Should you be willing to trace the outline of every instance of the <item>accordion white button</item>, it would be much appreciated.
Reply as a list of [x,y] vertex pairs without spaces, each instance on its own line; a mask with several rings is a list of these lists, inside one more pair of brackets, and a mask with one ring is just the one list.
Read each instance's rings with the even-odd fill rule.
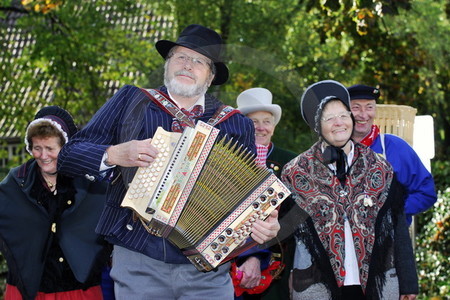
[[127,224],[126,227],[129,231],[133,230],[133,226],[131,224]]

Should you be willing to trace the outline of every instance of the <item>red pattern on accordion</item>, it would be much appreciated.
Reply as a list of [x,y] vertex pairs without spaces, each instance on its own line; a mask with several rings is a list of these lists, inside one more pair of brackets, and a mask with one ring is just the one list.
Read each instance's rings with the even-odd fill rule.
[[168,223],[171,227],[175,226],[189,196],[191,191],[194,186],[197,179],[201,171],[208,156],[210,151],[214,145],[215,140],[218,135],[219,131],[217,129],[212,131],[210,136],[207,142],[204,147],[204,151],[201,152],[200,156],[196,165],[192,172],[192,174],[184,189],[183,193],[180,198],[176,207]]

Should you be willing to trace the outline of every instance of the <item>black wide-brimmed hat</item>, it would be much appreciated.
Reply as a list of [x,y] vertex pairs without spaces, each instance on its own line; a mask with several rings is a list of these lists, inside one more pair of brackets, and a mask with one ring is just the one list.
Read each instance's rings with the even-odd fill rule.
[[302,95],[300,104],[301,112],[303,118],[310,128],[317,132],[318,128],[317,123],[325,104],[334,99],[339,99],[350,111],[350,101],[349,94],[345,86],[339,82],[332,80],[325,80],[313,84],[308,87]]
[[221,57],[224,45],[221,36],[215,31],[200,25],[193,24],[186,27],[181,33],[176,42],[174,42],[167,40],[159,40],[155,45],[157,50],[165,60],[171,48],[175,46],[182,46],[193,50],[211,59],[216,67],[216,73],[212,83],[214,85],[220,85],[226,82],[229,76],[229,72],[227,66],[222,61],[222,57]]

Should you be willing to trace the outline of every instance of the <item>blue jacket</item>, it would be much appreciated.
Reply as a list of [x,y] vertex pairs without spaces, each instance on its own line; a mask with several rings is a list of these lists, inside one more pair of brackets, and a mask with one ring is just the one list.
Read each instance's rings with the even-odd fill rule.
[[[385,134],[385,150],[386,158],[391,164],[399,182],[406,188],[407,196],[405,206],[405,213],[409,224],[412,220],[412,216],[425,211],[433,206],[437,199],[433,177],[425,167],[416,153],[404,140],[394,135],[389,134]],[[370,147],[377,153],[383,153],[381,138],[380,134],[375,140]]]
[[[98,232],[106,236],[107,240],[114,244],[142,253],[155,259],[170,263],[190,263],[178,248],[165,239],[154,236],[148,233],[130,209],[119,206],[126,193],[126,185],[131,182],[136,168],[115,168],[104,174],[99,171],[103,154],[109,146],[125,142],[133,139],[140,140],[152,138],[159,125],[167,131],[171,131],[173,117],[148,98],[145,93],[135,86],[126,85],[119,90],[94,116],[91,121],[66,144],[61,151],[58,161],[58,168],[60,172],[74,176],[85,176],[92,179],[99,180],[112,177],[112,183],[108,191],[106,206],[97,228]],[[254,127],[252,121],[240,114],[236,114],[215,126],[220,130],[219,135],[231,138],[241,144],[252,152],[256,153],[254,141]],[[211,118],[222,103],[212,96],[205,94],[205,110],[204,115],[198,119],[206,122]],[[164,86],[161,91],[166,92]]]
[[[33,159],[23,166],[12,169],[7,176],[0,184],[0,230],[1,250],[7,261],[9,272],[8,277],[14,280],[9,283],[16,286],[20,291],[24,299],[33,299],[39,288],[44,270],[45,256],[51,228],[51,221],[48,213],[44,207],[38,204],[36,199],[29,195],[35,181],[37,164]],[[105,202],[106,189],[104,184],[94,184],[83,178],[78,178],[73,181],[76,192],[72,206],[64,210],[56,227],[56,234],[59,244],[70,267],[77,280],[82,283],[86,281],[94,268],[100,268],[99,264],[105,262],[99,260],[105,244],[101,236],[95,234],[95,228]]]

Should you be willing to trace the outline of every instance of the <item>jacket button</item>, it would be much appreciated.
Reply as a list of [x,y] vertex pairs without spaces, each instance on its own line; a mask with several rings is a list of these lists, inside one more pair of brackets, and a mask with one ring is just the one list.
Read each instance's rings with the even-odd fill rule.
[[85,174],[85,178],[91,181],[94,181],[95,179],[95,177],[88,174]]
[[67,205],[71,205],[72,203],[71,199],[70,201],[69,199],[67,202]]
[[126,227],[127,229],[131,231],[132,229],[133,231],[133,226],[131,224],[127,224]]
[[57,260],[62,263],[64,260],[64,259],[65,258],[61,257]]

